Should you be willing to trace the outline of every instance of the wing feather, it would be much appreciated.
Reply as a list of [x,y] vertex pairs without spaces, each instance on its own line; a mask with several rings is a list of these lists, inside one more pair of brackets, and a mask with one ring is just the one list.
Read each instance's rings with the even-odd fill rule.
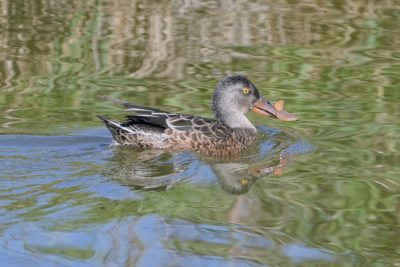
[[229,138],[232,136],[232,129],[214,119],[176,113],[172,113],[152,108],[144,107],[117,99],[110,97],[103,97],[106,99],[118,104],[125,106],[127,111],[136,113],[136,115],[131,115],[127,116],[128,120],[126,123],[122,124],[122,126],[127,127],[137,124],[143,124],[158,127],[165,129],[169,128],[176,131],[191,131],[206,135],[207,137],[220,139]]

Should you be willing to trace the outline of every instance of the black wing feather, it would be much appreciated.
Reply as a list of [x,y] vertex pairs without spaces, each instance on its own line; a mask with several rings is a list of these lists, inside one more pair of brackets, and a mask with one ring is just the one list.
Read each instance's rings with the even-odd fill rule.
[[126,117],[128,118],[128,119],[126,123],[129,124],[142,124],[154,126],[163,128],[164,129],[168,128],[165,117],[155,116],[134,115],[130,115]]

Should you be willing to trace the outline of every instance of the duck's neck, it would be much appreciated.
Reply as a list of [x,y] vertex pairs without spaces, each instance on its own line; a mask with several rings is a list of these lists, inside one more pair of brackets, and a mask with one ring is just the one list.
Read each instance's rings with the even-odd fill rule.
[[241,129],[252,130],[250,131],[256,132],[256,128],[254,126],[243,113],[236,110],[229,110],[229,108],[225,108],[224,110],[214,110],[215,116],[217,120],[232,128]]

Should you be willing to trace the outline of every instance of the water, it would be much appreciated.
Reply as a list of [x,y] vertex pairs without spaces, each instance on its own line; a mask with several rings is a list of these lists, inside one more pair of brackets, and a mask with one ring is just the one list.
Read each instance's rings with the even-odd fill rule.
[[[0,231],[0,266],[380,266],[397,266],[400,261],[399,239],[400,143],[399,37],[400,5],[395,1],[282,1],[278,4],[259,1],[142,1],[5,1],[0,2]],[[121,120],[124,114],[119,108],[100,99],[99,95],[108,95],[140,104],[178,112],[211,116],[210,99],[217,80],[232,72],[246,74],[269,100],[285,99],[287,110],[301,117],[299,123],[283,123],[250,114],[249,118],[258,126],[259,138],[256,145],[241,159],[214,160],[188,152],[173,153],[112,147],[110,134],[96,118],[97,113]]]

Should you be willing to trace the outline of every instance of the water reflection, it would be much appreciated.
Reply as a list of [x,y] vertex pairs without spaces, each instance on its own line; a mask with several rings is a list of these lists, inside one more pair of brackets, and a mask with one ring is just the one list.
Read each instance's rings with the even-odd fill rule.
[[[55,3],[42,0],[34,2],[1,0],[0,21],[6,30],[1,35],[0,46],[4,52],[0,54],[2,85],[15,85],[15,80],[36,77],[29,89],[36,89],[50,74],[53,88],[56,84],[65,84],[69,76],[76,75],[81,78],[91,75],[95,77],[102,76],[106,73],[116,75],[129,75],[136,78],[164,78],[176,80],[208,78],[210,74],[223,76],[227,69],[234,69],[238,61],[256,59],[258,63],[254,67],[250,64],[241,70],[251,72],[258,76],[264,74],[259,69],[278,59],[284,62],[273,62],[273,71],[303,79],[309,77],[320,78],[325,74],[326,63],[350,65],[365,63],[383,56],[368,52],[382,38],[386,44],[396,43],[398,38],[395,34],[384,36],[377,31],[377,25],[388,18],[380,14],[387,12],[396,12],[399,4],[389,0],[383,5],[372,2],[350,0],[327,3],[319,1],[300,2],[286,1],[277,3],[261,1],[205,1],[167,1],[158,3],[134,0],[102,1],[66,1]],[[306,61],[300,70],[292,66],[293,61],[283,56],[288,53],[281,48],[300,47],[310,47],[314,50],[295,49],[289,53],[322,66],[318,69]],[[383,74],[388,65],[380,62],[375,70],[374,78],[388,82]],[[349,24],[344,25],[340,18],[350,20]],[[337,66],[336,73],[340,74],[342,66]],[[355,27],[362,29],[354,34]],[[353,44],[356,48],[346,49]],[[324,49],[329,45],[331,49]]]
[[[194,223],[184,220],[168,219],[155,215],[145,215],[139,218],[124,218],[118,221],[113,220],[103,224],[99,224],[82,231],[67,232],[50,229],[43,232],[32,224],[25,224],[22,230],[12,225],[3,240],[8,242],[2,243],[8,250],[0,255],[3,264],[12,264],[16,258],[26,266],[38,265],[45,266],[50,266],[55,263],[54,257],[58,257],[56,263],[66,266],[82,266],[94,264],[98,266],[233,266],[269,266],[269,264],[279,263],[288,266],[292,264],[304,264],[308,266],[315,264],[339,264],[344,261],[351,262],[349,256],[336,254],[331,251],[310,246],[303,243],[291,242],[280,244],[278,240],[286,237],[276,232],[272,235],[258,232],[253,229],[238,225],[232,227],[211,225],[204,223]],[[41,256],[36,258],[32,261],[28,255],[16,253],[25,249]],[[14,238],[13,235],[24,235],[24,241]]]
[[295,156],[301,155],[311,150],[311,145],[296,139],[285,133],[273,128],[261,127],[258,141],[256,145],[245,150],[242,154],[225,157],[210,157],[190,152],[177,152],[173,153],[157,150],[143,150],[130,147],[113,146],[113,156],[110,160],[107,175],[113,179],[123,184],[146,190],[161,190],[170,189],[180,181],[187,180],[202,168],[208,168],[207,176],[203,177],[202,180],[196,179],[195,183],[208,183],[212,180],[217,180],[223,190],[233,194],[242,194],[248,192],[257,179],[273,173],[280,175],[289,160],[293,160]]
[[[205,160],[200,160],[189,153],[177,154],[147,154],[129,149],[115,149],[107,147],[111,139],[105,128],[98,132],[88,132],[70,136],[27,136],[6,135],[0,136],[0,164],[5,167],[0,175],[2,182],[1,196],[2,222],[0,245],[6,251],[0,255],[2,262],[12,264],[16,256],[22,253],[21,261],[33,260],[39,264],[49,264],[55,261],[74,267],[78,261],[99,265],[104,263],[117,262],[123,265],[127,262],[151,262],[157,258],[180,262],[184,265],[191,261],[207,264],[267,265],[276,262],[284,264],[301,263],[351,263],[355,260],[369,263],[366,258],[352,251],[349,256],[341,249],[326,244],[326,240],[337,234],[342,240],[355,235],[358,243],[366,237],[358,236],[358,226],[363,224],[351,220],[358,217],[358,210],[368,201],[367,219],[383,223],[389,228],[376,228],[373,223],[368,229],[393,237],[393,231],[390,227],[396,219],[388,214],[384,215],[394,199],[389,196],[374,199],[369,197],[380,193],[366,181],[363,192],[358,191],[360,184],[354,181],[338,180],[334,188],[307,177],[310,172],[305,172],[298,182],[295,176],[286,174],[281,178],[271,177],[259,179],[245,195],[222,194],[214,185],[219,180],[218,171]],[[270,138],[260,138],[254,159],[265,158],[267,163],[277,161],[279,157],[303,155],[295,160],[301,160],[310,148],[309,143],[296,139],[287,139],[287,135],[276,129],[262,128],[260,132],[269,133]],[[155,178],[165,172],[178,173],[169,180],[175,182],[174,187],[143,190],[129,184],[131,178],[123,173],[102,178],[100,174],[116,163],[121,167],[128,166],[128,175],[132,170],[132,164],[139,168],[138,175],[150,177],[149,170]],[[141,169],[138,163],[142,159],[150,164]],[[348,225],[348,230],[337,231],[343,223]],[[377,240],[371,245],[378,249],[381,243]],[[129,161],[124,153],[128,153],[135,161]],[[35,254],[27,256],[26,251]],[[217,164],[230,164],[222,161]],[[154,168],[153,163],[160,165]]]

